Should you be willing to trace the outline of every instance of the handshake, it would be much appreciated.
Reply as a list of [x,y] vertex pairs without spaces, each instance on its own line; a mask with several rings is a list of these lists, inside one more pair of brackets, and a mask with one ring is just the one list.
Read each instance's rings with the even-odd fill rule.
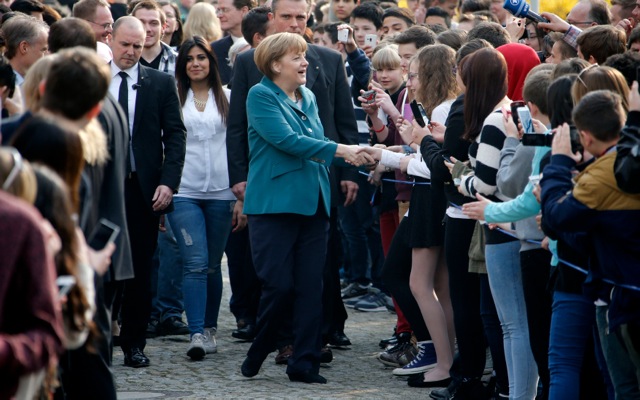
[[335,156],[344,159],[346,163],[358,167],[364,165],[374,165],[377,161],[365,150],[368,148],[355,145],[350,145],[338,144]]

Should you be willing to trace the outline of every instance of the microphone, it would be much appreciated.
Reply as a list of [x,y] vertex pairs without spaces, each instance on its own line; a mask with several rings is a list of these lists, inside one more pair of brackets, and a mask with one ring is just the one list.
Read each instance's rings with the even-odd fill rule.
[[136,83],[132,85],[132,89],[135,90],[136,90],[142,87],[142,85],[138,83]]
[[524,0],[505,0],[503,8],[508,11],[516,17],[521,18],[526,18],[536,22],[541,22],[548,23],[549,21],[541,16],[530,9],[530,5]]

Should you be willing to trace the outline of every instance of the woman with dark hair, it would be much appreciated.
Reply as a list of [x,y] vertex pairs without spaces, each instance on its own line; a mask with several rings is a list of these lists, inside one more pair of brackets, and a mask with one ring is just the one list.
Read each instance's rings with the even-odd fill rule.
[[229,91],[222,88],[217,61],[208,42],[199,35],[183,41],[176,62],[176,79],[187,135],[186,153],[179,194],[174,197],[175,210],[168,217],[176,238],[184,265],[183,291],[185,308],[191,339],[187,352],[188,356],[196,360],[202,360],[207,353],[215,353],[217,349],[215,336],[222,293],[221,259],[232,224],[232,216],[240,214],[241,202],[235,203],[235,197],[229,187],[227,168],[226,133],[229,104]]
[[[472,142],[469,148],[470,165],[474,170],[473,174],[460,176],[459,192],[472,198],[479,194],[495,202],[502,202],[511,200],[499,191],[497,184],[497,174],[500,161],[500,152],[507,136],[501,108],[510,106],[510,100],[507,96],[507,62],[501,53],[493,49],[482,49],[472,54],[462,68],[462,80],[467,89],[465,97],[464,110],[466,131],[464,136]],[[503,330],[503,339],[509,382],[509,398],[520,399],[529,399],[535,396],[537,384],[537,372],[529,341],[529,335],[520,264],[520,241],[497,230],[492,230],[485,226],[486,241],[485,252],[486,266],[492,294]]]

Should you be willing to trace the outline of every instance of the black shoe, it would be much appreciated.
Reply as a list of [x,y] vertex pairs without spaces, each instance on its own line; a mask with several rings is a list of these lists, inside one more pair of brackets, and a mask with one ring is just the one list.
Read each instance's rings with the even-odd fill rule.
[[124,365],[130,367],[135,368],[148,367],[150,364],[150,360],[148,359],[140,348],[133,348],[128,351],[124,351]]
[[258,374],[259,371],[261,367],[262,363],[247,357],[244,361],[241,367],[241,372],[243,376],[248,377],[252,377]]
[[379,343],[379,345],[382,349],[386,349],[391,346],[395,346],[400,343],[407,343],[411,341],[412,336],[411,332],[403,332],[399,333],[394,333],[393,336],[386,339],[382,339]]
[[157,320],[150,320],[147,326],[145,334],[146,338],[154,338],[158,336],[158,329],[159,321]]
[[237,329],[232,332],[232,337],[245,341],[253,341],[256,335],[256,329],[255,325],[251,324],[248,324],[243,327]]
[[302,373],[290,373],[288,374],[290,381],[297,382],[309,383],[313,383],[326,384],[327,380],[319,374],[308,372]]
[[189,329],[187,325],[183,322],[181,318],[177,317],[170,317],[158,325],[158,333],[164,335],[184,335],[189,334]]
[[345,335],[343,331],[335,331],[330,335],[329,340],[329,345],[338,347],[342,347],[349,346],[352,344],[348,337]]
[[447,388],[433,390],[430,394],[430,398],[437,400],[464,399],[467,400],[487,400],[491,397],[487,390],[479,378],[464,378],[462,379],[453,379]]
[[333,359],[333,355],[331,349],[326,346],[325,346],[321,349],[320,354],[320,363],[330,363]]
[[419,373],[410,376],[408,380],[408,386],[413,387],[431,388],[438,387],[447,387],[451,382],[451,378],[442,379],[442,380],[424,382],[424,373]]

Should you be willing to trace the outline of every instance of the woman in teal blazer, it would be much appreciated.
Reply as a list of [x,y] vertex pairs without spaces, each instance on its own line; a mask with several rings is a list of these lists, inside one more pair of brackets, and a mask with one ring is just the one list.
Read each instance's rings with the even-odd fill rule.
[[319,117],[314,94],[305,87],[307,62],[304,55],[307,46],[300,34],[280,33],[263,40],[256,50],[254,56],[257,67],[266,76],[249,91],[247,103],[249,155],[249,169],[243,213],[248,214],[252,254],[257,274],[263,286],[257,322],[257,333],[241,369],[243,375],[249,377],[256,375],[268,354],[275,350],[277,333],[283,318],[289,318],[289,314],[282,311],[293,307],[294,351],[288,362],[287,374],[291,380],[312,383],[326,383],[326,379],[319,375],[319,358],[321,346],[320,323],[322,316],[322,278],[325,261],[330,201],[329,165],[337,159],[356,165],[364,162],[356,147],[337,144],[325,138]]

